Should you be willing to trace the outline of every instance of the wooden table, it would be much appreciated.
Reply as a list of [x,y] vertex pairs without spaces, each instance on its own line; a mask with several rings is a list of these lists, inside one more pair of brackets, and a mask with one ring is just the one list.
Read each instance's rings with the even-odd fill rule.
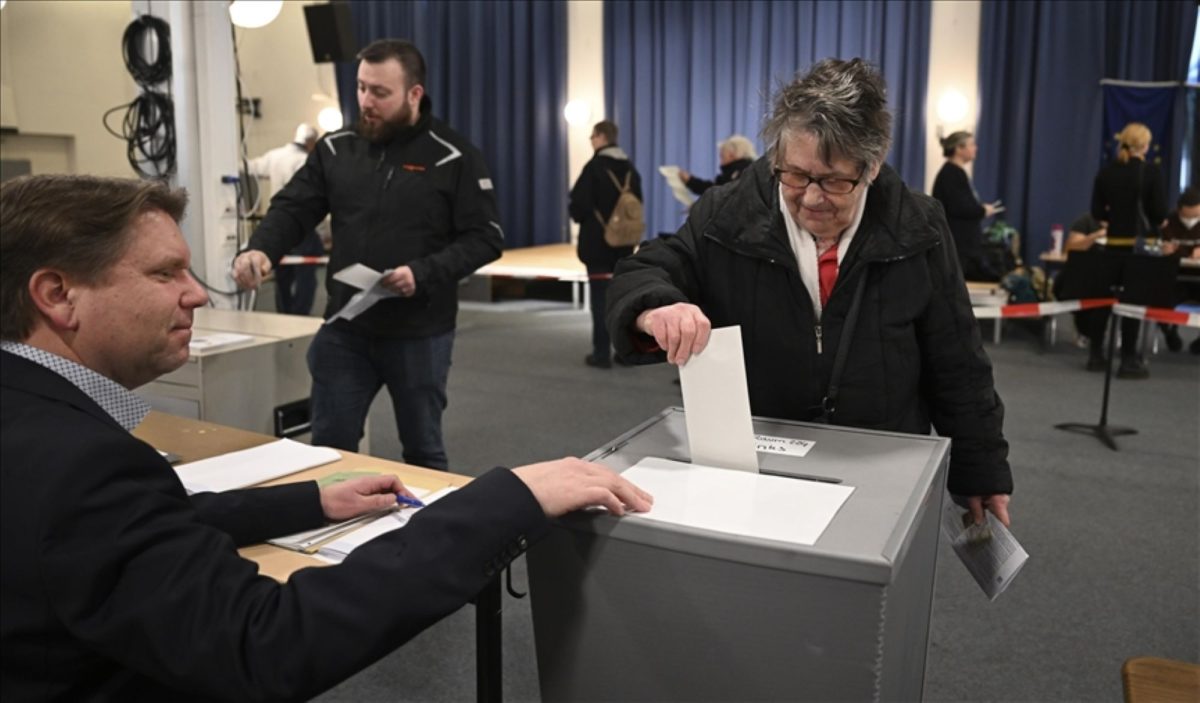
[[[178,455],[184,463],[257,446],[277,438],[244,430],[152,411],[134,431],[134,435],[158,449]],[[477,617],[477,697],[479,701],[501,702],[501,599],[500,582],[498,576],[476,597]],[[340,450],[341,460],[264,483],[270,485],[318,479],[342,471],[365,470],[395,474],[408,486],[435,491],[451,486],[463,486],[471,481],[469,477],[414,466]],[[304,568],[328,566],[328,563],[310,556],[264,543],[239,549],[240,556],[258,564],[260,573],[285,583],[294,572]]]

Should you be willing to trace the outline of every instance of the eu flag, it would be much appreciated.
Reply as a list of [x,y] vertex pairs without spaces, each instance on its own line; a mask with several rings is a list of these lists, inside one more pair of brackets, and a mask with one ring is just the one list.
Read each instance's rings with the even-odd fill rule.
[[1167,175],[1176,146],[1172,142],[1172,120],[1175,109],[1175,102],[1183,87],[1176,83],[1129,85],[1105,83],[1103,87],[1104,101],[1104,125],[1101,164],[1106,163],[1115,156],[1117,149],[1117,135],[1129,122],[1139,122],[1146,125],[1152,133],[1152,142],[1146,160],[1158,166],[1159,171]]

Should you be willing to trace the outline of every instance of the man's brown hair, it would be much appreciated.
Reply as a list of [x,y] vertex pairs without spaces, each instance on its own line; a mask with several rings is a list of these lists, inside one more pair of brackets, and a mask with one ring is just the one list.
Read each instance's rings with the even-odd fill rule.
[[595,124],[592,133],[601,135],[605,138],[607,145],[616,145],[619,131],[616,124],[608,120],[604,120]]
[[376,64],[392,59],[397,60],[403,68],[406,78],[406,89],[410,89],[417,85],[425,86],[426,76],[426,63],[421,53],[414,44],[406,40],[398,39],[379,39],[374,41],[360,51],[356,58],[367,63]]
[[178,222],[184,217],[188,194],[157,181],[65,175],[22,176],[0,184],[0,340],[23,341],[32,333],[36,311],[29,290],[30,279],[40,268],[54,269],[86,285],[98,285],[128,248],[130,231],[136,218],[143,213],[156,210],[164,212]]

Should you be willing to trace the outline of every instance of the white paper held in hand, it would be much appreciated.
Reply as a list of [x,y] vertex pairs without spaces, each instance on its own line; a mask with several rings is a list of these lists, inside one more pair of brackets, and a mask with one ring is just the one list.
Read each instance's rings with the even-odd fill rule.
[[758,464],[748,394],[740,326],[732,326],[712,330],[707,346],[700,354],[694,355],[680,368],[680,376],[691,462],[711,466],[757,472]]
[[345,306],[323,324],[328,324],[338,319],[351,320],[364,312],[380,300],[398,296],[395,292],[389,290],[383,286],[382,281],[390,272],[390,268],[381,273],[361,264],[353,264],[342,269],[334,275],[334,279],[347,285],[361,289],[359,293],[354,294]]

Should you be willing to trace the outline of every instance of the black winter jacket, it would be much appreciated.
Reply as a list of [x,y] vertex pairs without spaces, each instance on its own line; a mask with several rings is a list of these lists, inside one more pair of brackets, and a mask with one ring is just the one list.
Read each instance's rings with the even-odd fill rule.
[[938,173],[932,188],[932,196],[942,204],[947,222],[959,255],[964,258],[972,258],[978,256],[982,249],[983,239],[981,223],[986,214],[985,208],[979,201],[971,185],[969,177],[965,170],[954,162],[946,161]]
[[[1167,215],[1165,189],[1159,169],[1141,159],[1132,158],[1124,164],[1114,160],[1103,167],[1094,180],[1091,213],[1096,219],[1107,222],[1108,237],[1129,238],[1148,235],[1157,231],[1159,225]],[[1139,199],[1142,207],[1139,213]]]
[[697,195],[701,195],[715,185],[720,186],[735,180],[748,168],[754,163],[752,159],[746,158],[730,162],[720,167],[720,173],[715,177],[715,182],[693,176],[684,184],[688,189]]
[[[817,320],[788,239],[770,162],[762,158],[736,182],[701,199],[677,235],[653,240],[618,265],[608,299],[607,320],[618,356],[636,364],[664,360],[664,352],[641,353],[654,342],[633,328],[637,315],[645,309],[681,302],[699,304],[715,328],[741,324],[751,408],[757,416],[802,420],[817,419],[829,382],[835,354],[857,282],[866,277],[861,307],[841,381],[841,394],[831,421],[837,425],[925,434],[932,428],[952,439],[949,490],[962,496],[1012,492],[1012,481],[1002,429],[1003,405],[994,390],[991,365],[985,353],[944,217],[935,200],[909,191],[886,164],[868,193],[863,219],[847,253],[822,318]],[[818,328],[823,335],[823,352],[818,353]]]
[[597,214],[606,221],[613,211],[620,192],[609,177],[609,170],[624,185],[626,174],[631,174],[630,188],[639,200],[643,200],[641,177],[623,151],[615,145],[610,145],[597,150],[593,158],[585,166],[570,192],[569,201],[569,213],[572,219],[580,225],[577,253],[578,257],[587,267],[589,272],[611,272],[617,261],[633,252],[633,247],[611,247],[604,240],[604,224]]
[[410,265],[418,287],[414,297],[383,299],[349,324],[369,333],[392,338],[419,338],[441,334],[455,328],[458,281],[499,256],[504,243],[491,179],[481,153],[458,134],[429,115],[425,101],[419,121],[385,145],[373,144],[349,130],[322,137],[302,168],[272,200],[270,209],[252,236],[248,248],[264,251],[274,265],[328,214],[332,214],[332,247],[326,281],[329,298],[324,317],[334,315],[358,290],[333,279],[334,273],[359,262],[377,271]]

